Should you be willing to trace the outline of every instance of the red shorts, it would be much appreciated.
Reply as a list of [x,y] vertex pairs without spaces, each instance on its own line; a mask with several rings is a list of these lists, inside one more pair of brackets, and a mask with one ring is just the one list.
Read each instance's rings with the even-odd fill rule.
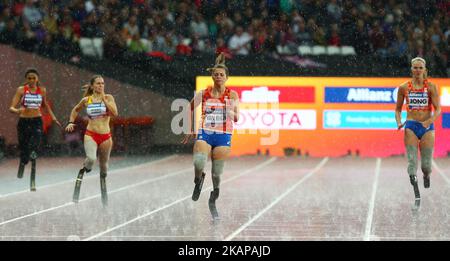
[[95,142],[99,145],[105,141],[112,137],[111,133],[104,134],[100,134],[93,132],[89,130],[86,130],[85,135],[92,137]]

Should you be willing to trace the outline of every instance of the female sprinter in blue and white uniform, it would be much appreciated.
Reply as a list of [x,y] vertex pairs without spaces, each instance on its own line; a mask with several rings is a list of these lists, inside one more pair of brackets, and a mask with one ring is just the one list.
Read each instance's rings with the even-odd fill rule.
[[[408,161],[408,166],[407,171],[409,175],[411,184],[413,185],[416,199],[416,206],[420,206],[420,195],[418,187],[418,181],[416,176],[418,161],[418,148],[420,149],[421,159],[421,168],[423,173],[424,187],[429,189],[435,138],[434,122],[441,113],[438,90],[436,85],[427,80],[427,75],[426,62],[423,58],[417,57],[411,60],[412,79],[402,84],[399,88],[395,113],[396,117],[396,121],[399,129],[405,126],[405,130],[404,139]],[[401,115],[402,107],[406,100],[407,117],[406,121],[402,124]],[[431,111],[434,107],[434,113]]]
[[110,120],[110,116],[117,116],[118,112],[113,96],[104,92],[104,80],[100,75],[96,75],[91,78],[90,83],[85,92],[84,97],[73,109],[70,115],[70,119],[66,129],[67,132],[72,132],[75,126],[74,122],[79,112],[85,107],[89,119],[84,138],[84,145],[86,156],[83,168],[79,171],[75,187],[73,198],[74,203],[78,201],[81,183],[84,173],[91,171],[92,167],[96,160],[97,150],[99,155],[100,175],[100,180],[102,199],[102,203],[106,206],[107,202],[106,178],[109,158],[113,143],[109,124]]
[[[213,184],[213,190],[210,194],[209,203],[209,208],[214,219],[219,218],[215,204],[216,199],[219,197],[220,181],[224,166],[224,162],[230,153],[231,139],[233,128],[233,122],[237,122],[239,118],[239,99],[238,94],[225,86],[229,74],[228,69],[225,65],[225,58],[222,53],[217,57],[215,66],[208,69],[212,74],[214,85],[202,91],[197,93],[191,103],[191,111],[194,111],[197,106],[201,103],[202,111],[200,126],[194,146],[193,153],[195,173],[195,186],[192,197],[194,201],[198,200],[205,175],[203,171],[209,155],[211,152],[212,168],[211,172]],[[187,135],[182,143],[187,143],[191,135]]]

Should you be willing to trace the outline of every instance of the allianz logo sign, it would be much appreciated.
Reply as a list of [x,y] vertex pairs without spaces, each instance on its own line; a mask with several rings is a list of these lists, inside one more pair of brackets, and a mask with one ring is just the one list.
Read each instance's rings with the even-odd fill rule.
[[369,88],[350,88],[347,96],[347,100],[350,101],[383,101],[387,102],[396,101],[396,94],[394,98],[394,93],[397,94],[397,92],[395,91],[387,91],[383,90],[379,91],[374,89],[370,90]]
[[373,88],[365,87],[325,87],[325,102],[328,103],[395,103],[397,99],[398,88],[392,87]]

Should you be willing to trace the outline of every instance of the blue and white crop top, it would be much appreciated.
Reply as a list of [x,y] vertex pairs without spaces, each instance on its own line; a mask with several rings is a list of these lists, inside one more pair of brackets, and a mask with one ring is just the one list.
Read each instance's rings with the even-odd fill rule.
[[108,110],[104,102],[93,102],[92,97],[93,96],[89,96],[87,102],[86,112],[88,116],[90,119],[94,119],[108,116]]
[[41,92],[41,88],[39,87],[38,86],[35,92],[36,93],[32,93],[29,86],[25,84],[24,89],[24,93],[22,99],[22,106],[28,109],[40,109],[41,105],[42,105],[43,99]]

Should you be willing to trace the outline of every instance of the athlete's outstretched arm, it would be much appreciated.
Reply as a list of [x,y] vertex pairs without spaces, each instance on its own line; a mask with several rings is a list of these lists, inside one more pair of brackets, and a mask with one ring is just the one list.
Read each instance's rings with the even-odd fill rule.
[[188,143],[189,140],[195,135],[193,123],[193,116],[195,112],[195,108],[201,104],[203,95],[203,91],[198,91],[193,98],[190,103],[190,109],[186,123],[188,127],[189,125],[190,131],[188,134],[187,132],[185,136],[182,140],[181,143],[184,144]]
[[405,91],[406,85],[404,84],[400,86],[398,90],[396,106],[395,111],[395,117],[397,124],[398,129],[401,129],[405,123],[402,123],[401,120],[401,114],[405,96]]
[[436,85],[432,83],[430,83],[430,91],[432,104],[434,108],[434,112],[429,119],[422,123],[422,124],[426,125],[424,127],[428,128],[437,118],[441,114],[441,110],[440,99],[438,92],[438,89]]
[[18,87],[14,96],[12,100],[11,105],[9,109],[10,112],[13,113],[19,114],[25,109],[21,107],[18,109],[16,108],[18,104],[19,106],[20,100],[23,94],[23,87]]
[[231,91],[231,95],[230,95],[232,99],[232,108],[230,112],[230,116],[232,117],[234,122],[238,122],[239,120],[239,96],[237,92],[233,91]]
[[47,111],[48,111],[51,116],[53,121],[60,127],[62,127],[61,123],[58,121],[53,112],[47,101],[46,94],[46,89],[44,88],[42,88],[43,103],[43,107],[45,107]]
[[87,97],[84,97],[72,110],[70,115],[69,122],[66,128],[64,129],[68,132],[72,132],[73,131],[75,126],[74,122],[79,113],[84,107],[86,103],[87,99]]

